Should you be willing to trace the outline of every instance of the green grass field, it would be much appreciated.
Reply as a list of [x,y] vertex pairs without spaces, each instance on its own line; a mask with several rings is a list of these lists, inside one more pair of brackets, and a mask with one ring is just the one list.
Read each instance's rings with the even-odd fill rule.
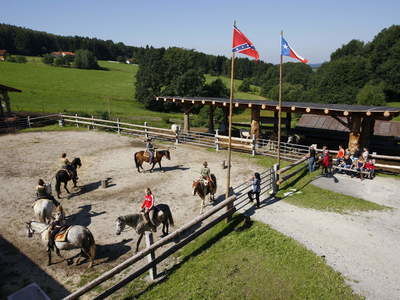
[[[100,115],[110,112],[111,117],[140,122],[147,121],[154,126],[163,126],[168,118],[175,119],[182,119],[182,113],[162,113],[146,110],[142,104],[134,100],[135,87],[134,82],[138,68],[138,65],[129,65],[104,61],[99,61],[100,66],[109,70],[86,70],[49,66],[42,63],[39,57],[28,57],[28,63],[24,64],[5,62],[0,62],[0,72],[1,84],[8,85],[22,90],[22,93],[10,93],[12,107],[13,111],[22,111],[46,113],[56,113],[60,112],[71,113],[82,113]],[[261,98],[252,94],[241,93],[237,97],[252,98]],[[217,78],[211,76],[207,76],[208,82]],[[247,111],[243,116],[248,119],[249,115]],[[228,78],[223,78],[224,82],[229,83]],[[241,81],[236,80],[236,84],[240,85]]]
[[243,217],[239,214],[228,224],[222,222],[218,225],[186,246],[177,254],[182,262],[168,271],[167,279],[161,283],[148,286],[143,280],[134,281],[124,291],[123,299],[292,299],[363,299],[358,295],[354,294],[349,286],[345,284],[343,276],[327,265],[323,259],[307,249],[301,244],[266,225],[255,221],[250,227],[243,226]]
[[[389,105],[387,106],[396,107],[400,107],[400,102],[391,102],[387,103]],[[400,116],[397,117],[392,120],[399,121],[400,121]]]

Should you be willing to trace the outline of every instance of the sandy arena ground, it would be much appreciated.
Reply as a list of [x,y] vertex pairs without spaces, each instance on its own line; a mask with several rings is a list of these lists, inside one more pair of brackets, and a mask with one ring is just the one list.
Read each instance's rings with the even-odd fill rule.
[[[115,236],[114,221],[117,216],[138,211],[145,187],[152,187],[158,202],[170,204],[177,227],[181,226],[199,213],[199,198],[192,196],[191,184],[193,179],[198,178],[202,161],[207,160],[218,179],[219,189],[217,195],[223,195],[225,171],[220,166],[226,154],[211,152],[195,147],[181,145],[171,151],[171,161],[163,161],[166,173],[159,172],[139,174],[133,167],[132,153],[143,149],[143,143],[127,137],[97,132],[53,132],[49,133],[32,133],[0,136],[0,198],[2,205],[0,212],[0,276],[3,288],[0,284],[0,293],[8,293],[32,281],[38,282],[50,296],[58,298],[75,289],[83,273],[85,277],[87,264],[66,267],[66,263],[55,257],[57,264],[47,267],[47,256],[38,236],[31,239],[26,238],[24,222],[33,219],[32,201],[34,188],[39,177],[49,180],[58,169],[59,155],[65,151],[71,157],[80,156],[84,165],[79,171],[81,189],[76,191],[69,199],[63,190],[62,205],[66,208],[70,222],[87,226],[93,233],[98,245],[95,270],[97,274],[114,266],[131,255],[136,242],[136,234],[131,230],[123,232],[121,236]],[[304,244],[307,248],[324,257],[329,265],[343,274],[354,290],[370,299],[400,299],[400,209],[400,180],[376,177],[373,181],[354,179],[337,174],[335,182],[332,178],[320,178],[313,183],[318,186],[373,201],[394,208],[390,211],[343,214],[331,213],[296,207],[282,201],[275,202],[262,197],[264,208],[256,211],[247,205],[246,213]],[[248,159],[234,155],[232,164],[233,187],[248,179],[253,171],[261,171],[260,167],[253,165]],[[100,180],[111,177],[111,186],[105,190],[100,187]],[[161,143],[160,148],[169,146]]]
[[[2,206],[0,212],[0,276],[7,279],[0,292],[8,294],[32,281],[36,281],[50,296],[58,298],[75,289],[80,280],[80,275],[85,273],[87,263],[77,266],[68,266],[53,254],[53,260],[57,264],[47,267],[47,255],[38,235],[30,239],[26,235],[25,222],[34,219],[32,205],[34,191],[38,178],[42,178],[47,182],[54,176],[59,166],[59,158],[62,152],[67,152],[70,158],[81,157],[83,165],[78,171],[80,188],[69,197],[63,189],[61,202],[67,213],[70,223],[87,226],[92,232],[98,245],[96,263],[94,270],[99,273],[110,268],[130,256],[135,246],[137,236],[133,230],[124,231],[119,237],[115,235],[114,221],[119,216],[139,211],[145,188],[150,187],[155,195],[157,203],[167,203],[173,212],[176,228],[186,223],[199,213],[200,199],[192,194],[192,180],[198,178],[202,162],[207,160],[212,171],[217,176],[218,182],[217,196],[224,194],[226,170],[221,169],[221,163],[225,158],[224,154],[206,151],[197,147],[181,146],[171,149],[171,160],[162,160],[166,172],[138,173],[134,167],[133,152],[143,150],[144,143],[129,137],[99,132],[42,132],[0,136],[0,179],[1,183],[0,196]],[[248,159],[234,157],[232,165],[232,180],[234,186],[248,179],[253,171],[261,169],[251,164]],[[100,180],[112,177],[108,189],[101,188]],[[170,144],[155,144],[160,148],[166,148]],[[63,252],[68,257],[76,252]],[[149,169],[149,164],[144,164],[145,169]],[[55,182],[51,183],[54,191]]]

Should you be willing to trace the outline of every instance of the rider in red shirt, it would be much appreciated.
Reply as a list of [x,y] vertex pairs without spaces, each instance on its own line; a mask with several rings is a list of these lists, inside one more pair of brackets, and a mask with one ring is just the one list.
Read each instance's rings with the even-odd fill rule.
[[156,227],[154,223],[153,222],[155,208],[154,210],[154,197],[150,189],[151,188],[146,188],[145,193],[144,202],[142,203],[141,210],[142,211],[147,222],[153,232],[156,232]]

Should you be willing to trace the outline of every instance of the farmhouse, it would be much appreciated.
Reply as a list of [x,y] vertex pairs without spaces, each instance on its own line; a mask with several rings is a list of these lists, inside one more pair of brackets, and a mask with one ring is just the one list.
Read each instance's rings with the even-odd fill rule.
[[1,49],[0,50],[0,61],[4,61],[6,60],[7,50]]
[[51,52],[50,54],[53,56],[58,57],[63,56],[61,57],[70,56],[75,56],[75,53],[74,52],[62,51],[59,51],[55,52]]

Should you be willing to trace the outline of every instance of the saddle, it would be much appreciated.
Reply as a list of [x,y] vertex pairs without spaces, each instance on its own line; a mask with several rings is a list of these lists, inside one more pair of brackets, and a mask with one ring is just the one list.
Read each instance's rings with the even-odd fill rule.
[[69,231],[72,226],[64,226],[62,227],[61,227],[57,234],[55,236],[54,241],[57,242],[66,242],[67,240],[67,235]]

